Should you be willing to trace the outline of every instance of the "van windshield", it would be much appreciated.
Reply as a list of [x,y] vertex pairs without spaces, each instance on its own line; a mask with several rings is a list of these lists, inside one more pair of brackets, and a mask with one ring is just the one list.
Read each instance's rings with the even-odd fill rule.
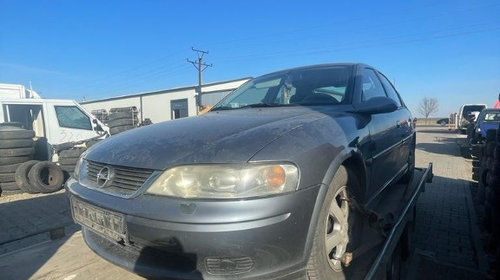
[[472,105],[470,106],[465,106],[463,110],[463,115],[465,116],[471,114],[473,112],[479,112],[486,108],[485,107],[484,105]]

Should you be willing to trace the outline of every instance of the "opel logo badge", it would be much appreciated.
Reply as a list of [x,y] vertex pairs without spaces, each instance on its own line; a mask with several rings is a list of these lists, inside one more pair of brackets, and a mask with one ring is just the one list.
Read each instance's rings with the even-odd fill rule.
[[96,177],[96,182],[98,186],[98,187],[102,188],[106,187],[110,185],[113,178],[114,173],[112,168],[108,166],[103,166],[105,167],[101,168]]

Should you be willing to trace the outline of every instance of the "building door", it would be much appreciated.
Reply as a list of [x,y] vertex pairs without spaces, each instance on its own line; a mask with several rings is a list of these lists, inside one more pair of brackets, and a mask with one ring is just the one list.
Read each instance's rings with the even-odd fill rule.
[[188,100],[186,99],[181,99],[177,100],[171,100],[171,118],[172,120],[186,117],[188,116]]

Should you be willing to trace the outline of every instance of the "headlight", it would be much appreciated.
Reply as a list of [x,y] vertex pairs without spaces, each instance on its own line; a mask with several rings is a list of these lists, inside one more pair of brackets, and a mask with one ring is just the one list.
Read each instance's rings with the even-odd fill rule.
[[87,151],[86,151],[82,153],[75,166],[74,172],[73,173],[73,177],[78,180],[79,180],[80,174],[80,170],[82,166],[82,164],[86,155],[87,155]]
[[173,168],[163,172],[147,190],[148,194],[186,198],[211,198],[224,199],[245,198],[290,192],[296,190],[298,183],[298,170],[294,165],[288,164],[243,164],[239,165],[227,164],[216,164],[212,165],[204,165],[182,166]]
[[481,131],[480,127],[477,127],[476,130],[477,133],[480,133]]

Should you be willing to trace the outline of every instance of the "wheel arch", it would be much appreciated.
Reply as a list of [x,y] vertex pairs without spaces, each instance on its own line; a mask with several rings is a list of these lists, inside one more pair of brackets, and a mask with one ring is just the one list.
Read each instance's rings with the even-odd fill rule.
[[356,197],[360,198],[361,202],[364,199],[367,187],[368,177],[367,169],[360,151],[352,149],[339,154],[331,163],[323,179],[314,208],[312,218],[310,223],[307,237],[305,260],[306,262],[311,252],[315,230],[316,229],[321,209],[323,203],[329,186],[339,167],[344,166],[348,172],[348,181],[351,175],[353,175],[360,179],[358,181],[360,188],[353,190],[351,190]]

